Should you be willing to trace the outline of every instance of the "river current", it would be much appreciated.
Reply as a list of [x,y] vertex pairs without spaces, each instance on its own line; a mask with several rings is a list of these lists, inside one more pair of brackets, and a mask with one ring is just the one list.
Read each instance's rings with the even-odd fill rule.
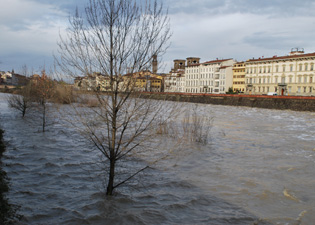
[[[103,184],[100,180],[100,172],[94,162],[97,161],[97,155],[80,135],[56,120],[44,134],[29,120],[20,118],[18,114],[7,106],[4,94],[0,94],[0,126],[5,132],[4,138],[7,146],[3,159],[4,169],[10,179],[10,191],[7,196],[12,203],[20,206],[19,212],[24,218],[17,224],[284,224],[315,224],[315,113],[212,105],[198,105],[200,111],[214,118],[210,135],[211,140],[208,144],[183,147],[182,151],[162,161],[152,168],[139,175],[134,181],[119,189],[115,197],[105,197]],[[184,108],[191,104],[183,103]]]

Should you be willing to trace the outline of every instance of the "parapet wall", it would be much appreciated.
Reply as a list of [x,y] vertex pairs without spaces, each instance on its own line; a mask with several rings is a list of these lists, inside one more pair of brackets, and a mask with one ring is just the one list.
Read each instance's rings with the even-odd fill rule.
[[196,103],[211,104],[223,105],[236,106],[241,106],[263,108],[285,110],[304,111],[308,111],[315,112],[315,97],[289,96],[273,96],[251,95],[247,95],[211,94],[199,94],[177,93],[142,93],[142,98],[150,98],[160,100],[164,100],[186,102]]

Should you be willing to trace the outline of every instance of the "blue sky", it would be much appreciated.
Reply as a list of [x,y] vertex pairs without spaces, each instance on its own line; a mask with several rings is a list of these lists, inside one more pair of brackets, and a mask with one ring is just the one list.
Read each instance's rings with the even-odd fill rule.
[[[201,57],[201,61],[207,61],[217,58],[233,58],[240,61],[255,57],[279,55],[287,55],[292,48],[297,47],[305,48],[305,52],[315,52],[315,0],[217,0],[165,0],[164,5],[168,7],[173,35],[171,41],[171,45],[163,59],[164,65],[160,72],[168,72],[171,68],[173,59],[184,59],[191,56]],[[43,66],[50,67],[53,61],[52,54],[57,51],[57,42],[59,38],[59,33],[63,33],[67,26],[68,16],[74,12],[76,6],[82,7],[88,2],[84,0],[0,0],[0,71],[6,71],[14,69],[18,73],[24,64],[36,71],[40,70]]]

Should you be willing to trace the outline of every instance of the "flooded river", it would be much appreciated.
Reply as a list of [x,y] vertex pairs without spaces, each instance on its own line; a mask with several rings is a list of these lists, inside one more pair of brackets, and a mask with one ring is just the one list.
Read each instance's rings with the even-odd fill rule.
[[79,135],[57,122],[50,126],[47,132],[43,133],[29,120],[23,120],[11,109],[7,107],[3,94],[0,94],[0,125],[5,131],[4,138],[7,144],[7,150],[3,158],[4,168],[10,179],[11,187],[8,197],[10,202],[20,206],[19,212],[24,217],[18,224],[290,224],[315,224],[315,113],[210,105],[198,105],[201,111],[214,117],[210,144],[184,148],[181,152],[161,162],[141,175],[127,186],[120,188],[116,197],[105,197],[103,191],[104,187],[100,179],[100,171],[94,166],[97,156]]

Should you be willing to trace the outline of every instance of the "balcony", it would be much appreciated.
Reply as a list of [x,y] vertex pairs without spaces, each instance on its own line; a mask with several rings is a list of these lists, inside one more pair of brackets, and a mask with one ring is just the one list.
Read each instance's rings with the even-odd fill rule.
[[287,86],[287,84],[285,83],[278,83],[278,86],[283,87]]

